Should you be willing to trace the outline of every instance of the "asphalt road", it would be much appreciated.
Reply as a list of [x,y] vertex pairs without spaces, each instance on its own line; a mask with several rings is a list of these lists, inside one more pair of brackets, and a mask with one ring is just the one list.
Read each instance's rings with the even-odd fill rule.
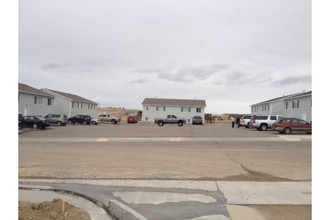
[[25,129],[19,136],[19,178],[45,178],[108,179],[137,179],[212,180],[259,181],[311,181],[311,135],[306,134],[286,135],[281,135],[273,131],[264,132],[253,129],[239,128],[233,128],[228,124],[208,124],[201,126],[185,125],[181,127],[174,125],[166,125],[162,127],[152,124],[122,124],[114,125],[110,124],[90,125],[70,125],[63,127],[52,126],[45,130],[39,130]]
[[[215,182],[220,186],[225,186],[221,190],[225,195],[230,204],[226,205],[233,220],[260,219],[274,220],[293,219],[307,220],[311,219],[311,205],[277,205],[257,199],[257,203],[251,202],[251,196],[255,196],[257,191],[268,187],[262,199],[271,198],[270,191],[278,188],[270,186],[278,184],[297,184],[309,184],[311,180],[311,142],[312,136],[307,134],[281,135],[273,131],[262,132],[254,129],[238,128],[231,128],[231,124],[208,124],[201,126],[185,125],[181,127],[174,125],[166,125],[162,127],[152,124],[103,124],[95,126],[71,125],[60,127],[53,126],[45,130],[24,129],[19,135],[19,174],[20,182],[30,182],[34,179],[41,181],[70,180],[75,181],[102,181],[106,179],[110,181],[123,180],[126,184],[128,179],[132,181],[152,181],[162,180],[166,182],[171,181],[189,180],[188,183],[198,183],[203,184],[208,181]],[[212,213],[207,219],[220,219],[213,213],[229,214],[225,209],[219,209],[219,204],[210,203],[212,207],[206,206],[188,206],[181,202],[176,202],[174,207],[181,205],[199,212]],[[128,192],[131,198],[141,198],[141,193],[150,195],[146,188],[137,188],[136,196],[131,196],[133,191],[118,187],[124,192],[115,195],[124,197]],[[148,211],[155,211],[154,205],[149,209],[143,205],[135,205],[129,202],[121,201],[148,216]],[[243,195],[249,195],[246,199],[248,207],[236,206],[233,198],[237,197]],[[171,208],[166,214],[177,214],[184,216],[195,212],[189,211],[188,213],[174,212]],[[226,194],[232,185],[238,184],[240,188]],[[290,204],[277,193],[275,197],[283,200],[281,204]],[[311,196],[305,189],[298,196]],[[156,195],[167,196],[173,194],[165,191]],[[256,213],[252,210],[246,211],[250,207],[260,212]],[[256,181],[260,182],[261,186],[257,187]],[[244,186],[252,183],[252,188]],[[100,189],[94,185],[92,189]],[[91,189],[83,192],[88,194]],[[240,200],[237,204],[243,204]],[[291,192],[287,194],[292,197]]]

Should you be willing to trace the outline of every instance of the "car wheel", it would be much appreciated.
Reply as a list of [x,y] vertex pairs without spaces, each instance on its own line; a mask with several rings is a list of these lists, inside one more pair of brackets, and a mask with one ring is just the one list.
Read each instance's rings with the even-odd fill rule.
[[117,124],[117,121],[113,119],[114,120],[111,120],[112,125],[113,124]]
[[159,126],[163,126],[165,124],[161,121],[159,121],[158,124]]
[[57,123],[58,126],[62,126],[62,124],[59,120]]
[[34,128],[32,129],[37,129],[38,127],[38,126],[35,122],[32,127]]
[[267,131],[267,125],[266,124],[262,124],[260,127],[261,130],[263,131]]
[[96,122],[94,121],[91,122],[93,123],[91,124],[96,125]]
[[85,121],[82,123],[85,125],[88,123]]
[[178,124],[178,126],[181,126],[179,127],[183,126],[183,122],[181,121],[179,121]]
[[289,128],[285,128],[284,131],[285,134],[291,134],[291,129]]

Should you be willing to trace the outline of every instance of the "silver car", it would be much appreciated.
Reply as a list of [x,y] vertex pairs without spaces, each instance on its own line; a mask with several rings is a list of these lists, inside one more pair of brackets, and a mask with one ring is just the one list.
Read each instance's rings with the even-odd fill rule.
[[48,120],[49,124],[55,124],[59,126],[64,126],[68,123],[68,119],[66,115],[62,114],[49,114],[44,117],[44,118]]

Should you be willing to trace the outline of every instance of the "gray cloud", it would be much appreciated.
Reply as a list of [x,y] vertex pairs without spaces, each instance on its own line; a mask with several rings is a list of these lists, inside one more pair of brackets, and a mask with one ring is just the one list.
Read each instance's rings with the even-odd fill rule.
[[206,80],[212,76],[213,75],[220,73],[224,70],[229,68],[230,64],[216,64],[214,65],[205,66],[193,67],[183,67],[179,69],[167,68],[159,68],[151,69],[149,68],[141,69],[134,71],[135,73],[146,74],[153,74],[159,79],[160,79],[172,82],[186,82],[191,83],[195,81]]
[[46,70],[57,69],[71,67],[74,65],[71,63],[60,63],[54,62],[50,62],[48,63],[47,63],[41,66],[41,68]]
[[138,79],[127,82],[130,84],[145,84],[151,81],[149,80],[144,78],[140,78],[142,79]]
[[292,76],[284,78],[275,81],[271,84],[277,87],[283,86],[287,86],[295,84],[304,83],[308,82],[307,83],[311,82],[311,76],[309,75],[305,75],[301,76]]
[[229,71],[219,77],[213,81],[213,84],[217,85],[236,86],[234,87],[241,86],[254,85],[261,84],[267,82],[272,82],[273,78],[271,74],[273,72],[269,71],[252,72],[250,71]]

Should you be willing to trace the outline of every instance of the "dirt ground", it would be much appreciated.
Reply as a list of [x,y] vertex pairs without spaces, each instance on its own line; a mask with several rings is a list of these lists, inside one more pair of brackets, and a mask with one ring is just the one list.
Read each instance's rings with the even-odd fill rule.
[[83,220],[91,220],[89,213],[66,202],[60,199],[54,199],[53,201],[49,201],[40,203],[34,203],[19,201],[19,220],[78,220],[76,219]]

